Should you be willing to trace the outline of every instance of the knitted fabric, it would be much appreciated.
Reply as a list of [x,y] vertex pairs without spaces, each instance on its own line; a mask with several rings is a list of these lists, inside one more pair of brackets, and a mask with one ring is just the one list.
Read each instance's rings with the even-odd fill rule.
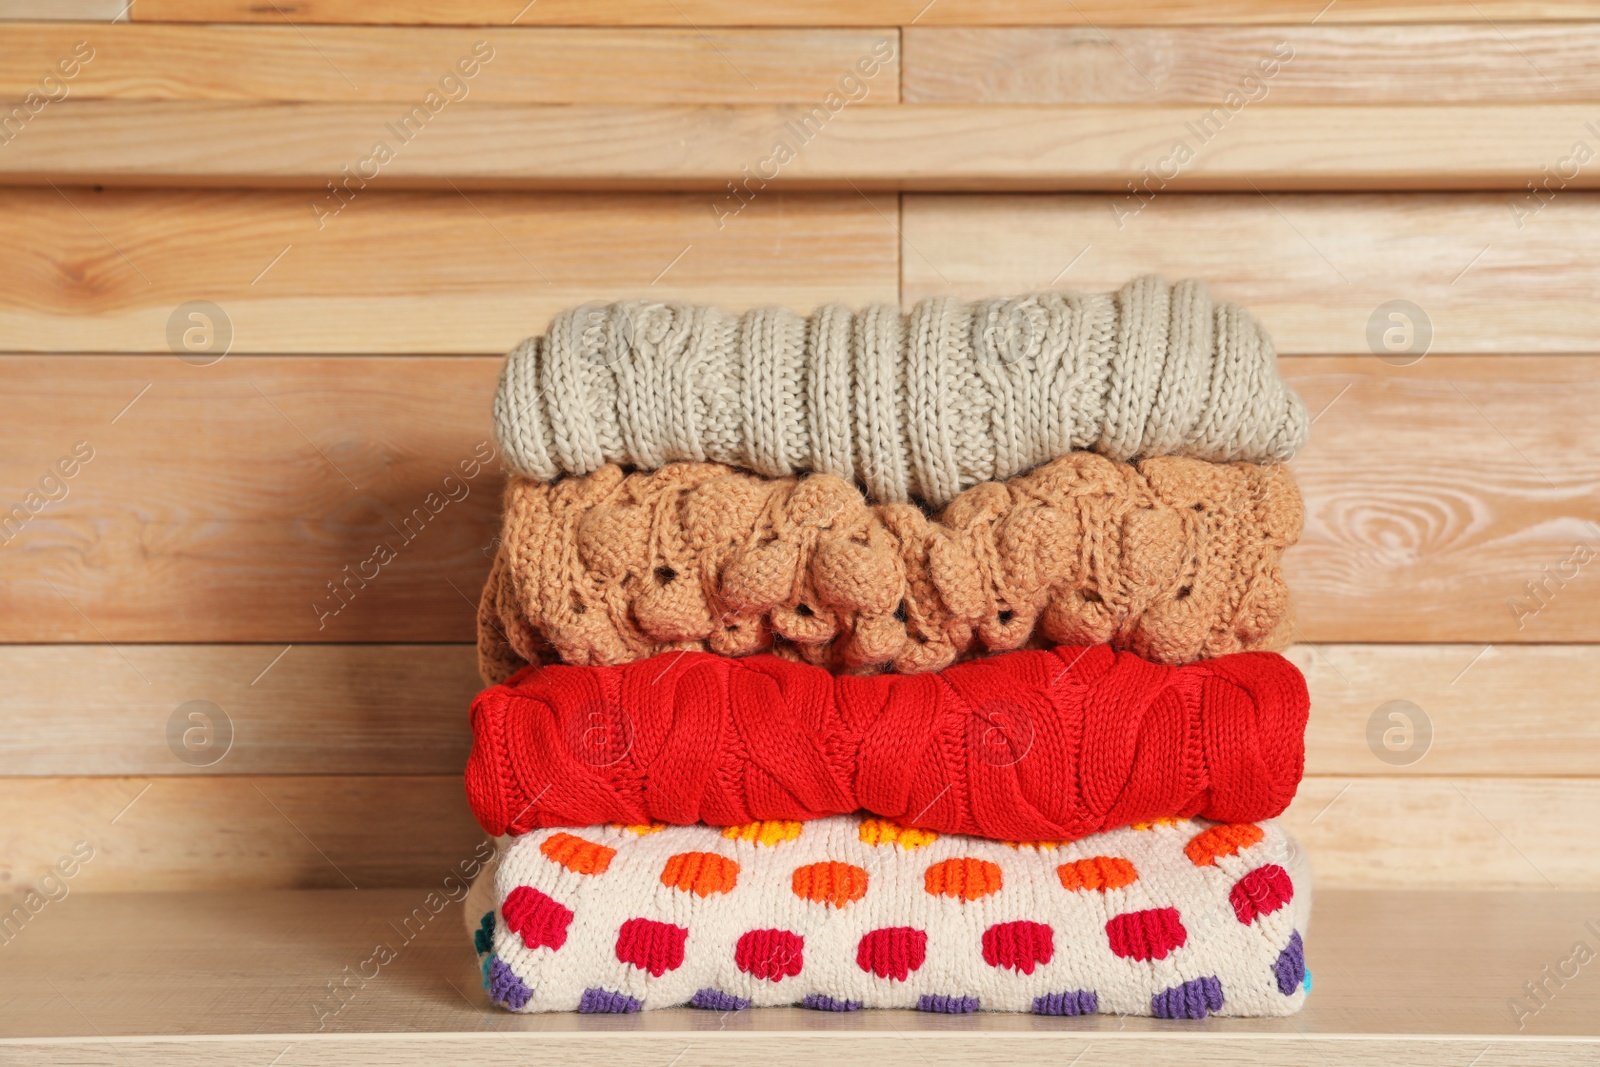
[[1160,666],[1104,646],[1012,652],[923,675],[834,676],[820,668],[765,655],[734,659],[690,651],[612,668],[561,666],[533,668],[479,694],[472,707],[474,741],[465,776],[469,801],[480,824],[491,834],[610,822],[730,825],[773,819],[806,820],[864,810],[921,828],[1001,839],[1070,839],[1170,814],[1249,822],[1278,815],[1289,805],[1302,775],[1309,700],[1303,677],[1291,663],[1274,653],[1242,653],[1183,667]]
[[932,521],[913,505],[868,505],[856,489],[832,475],[768,480],[712,464],[680,464],[628,476],[615,466],[551,485],[515,478],[507,488],[501,545],[479,607],[480,668],[491,685],[529,661],[613,665],[690,647],[734,656],[767,648],[841,672],[890,668],[902,674],[938,670],[964,655],[1060,643],[1111,643],[1158,662],[1176,663],[1287,644],[1289,599],[1279,563],[1300,532],[1304,511],[1288,468],[1165,457],[1129,464],[1078,451],[1008,481],[969,488]]
[[620,1013],[683,1005],[718,1011],[787,1004],[834,1012],[881,1006],[950,1014],[992,1009],[1053,1015],[1120,1014],[1181,1018],[1289,1015],[1305,1001],[1304,933],[1310,910],[1310,884],[1303,852],[1275,823],[1228,825],[1176,819],[1072,842],[1004,843],[906,830],[880,821],[841,816],[810,823],[770,823],[724,830],[650,825],[538,831],[516,839],[469,894],[467,916],[490,997],[510,1010]]
[[563,473],[588,473],[612,462],[649,469],[679,460],[723,462],[775,477],[818,471],[862,485],[876,501],[945,504],[970,485],[1008,478],[1072,450],[1089,449],[1117,459],[1179,454],[1214,461],[1278,462],[1289,459],[1308,437],[1305,406],[1278,376],[1271,341],[1253,318],[1233,304],[1214,304],[1202,283],[1143,277],[1114,294],[1054,292],[970,304],[946,298],[925,299],[908,316],[885,304],[857,312],[832,304],[806,318],[782,308],[760,308],[738,316],[710,307],[642,301],[579,307],[556,316],[545,337],[529,339],[510,354],[500,381],[494,412],[502,453],[513,470],[545,482]]

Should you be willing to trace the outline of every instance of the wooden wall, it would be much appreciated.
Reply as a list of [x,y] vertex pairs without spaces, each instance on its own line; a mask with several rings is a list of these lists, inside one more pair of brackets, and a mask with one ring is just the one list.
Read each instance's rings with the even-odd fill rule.
[[[1600,322],[1600,24],[1581,3],[1172,0],[1146,3],[800,2],[350,1],[147,0],[40,5],[12,0],[0,17],[84,20],[0,23],[0,102],[53,97],[0,134],[0,495],[10,521],[0,539],[0,885],[29,881],[80,839],[97,847],[80,883],[90,889],[409,885],[436,880],[478,839],[459,781],[473,691],[472,608],[494,547],[498,482],[491,463],[434,515],[423,501],[493,445],[488,407],[500,354],[574,302],[648,293],[738,306],[996,295],[1041,287],[1112,288],[1143,271],[1202,277],[1264,318],[1317,421],[1296,469],[1308,503],[1307,534],[1288,560],[1313,708],[1306,784],[1289,815],[1325,886],[1600,887],[1593,816],[1600,797]],[[328,192],[481,41],[493,51],[370,182]],[[843,87],[853,98],[772,182],[729,194],[794,120]],[[328,589],[382,540],[398,555],[346,605]]]

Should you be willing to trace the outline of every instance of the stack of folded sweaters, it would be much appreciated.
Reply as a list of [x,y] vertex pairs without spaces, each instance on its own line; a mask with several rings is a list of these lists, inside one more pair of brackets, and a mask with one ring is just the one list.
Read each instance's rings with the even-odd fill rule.
[[467,903],[489,995],[512,1011],[628,1012],[671,1005],[733,1011],[754,1005],[1202,1017],[1293,1013],[1309,988],[1302,941],[1311,902],[1304,854],[1275,823],[1301,780],[1308,698],[1301,674],[1276,652],[1291,626],[1280,557],[1302,529],[1301,499],[1283,462],[1306,440],[1306,410],[1278,376],[1272,345],[1253,318],[1191,283],[1141,278],[1114,294],[1043,293],[1015,300],[790,313],[638,302],[576,308],[508,357],[496,402],[497,435],[511,468],[501,541],[479,610],[480,667],[490,686],[474,702],[467,794],[483,828],[508,838]]

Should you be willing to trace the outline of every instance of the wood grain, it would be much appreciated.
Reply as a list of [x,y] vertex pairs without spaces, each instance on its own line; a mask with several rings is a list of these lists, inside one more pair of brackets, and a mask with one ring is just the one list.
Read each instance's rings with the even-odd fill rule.
[[432,885],[443,879],[485,839],[469,812],[460,775],[433,777],[350,776],[89,778],[0,778],[0,884],[31,883],[82,840],[95,852],[74,880],[73,889],[93,892],[192,889],[331,888]]
[[452,775],[464,768],[471,742],[467,708],[481,686],[471,645],[296,645],[0,645],[0,673],[9,683],[0,694],[0,720],[8,725],[0,741],[0,776],[239,775]]
[[[71,99],[421,102],[429,90],[452,100],[511,103],[718,103],[820,100],[876,48],[889,57],[869,83],[871,102],[893,102],[897,97],[896,30],[745,30],[540,28],[305,27],[287,25],[205,26],[120,24],[97,27],[42,23],[11,26],[0,38],[0,99],[19,98],[85,40],[93,53],[65,83]],[[440,84],[463,59],[471,75]]]
[[[371,887],[433,884],[471,853],[484,836],[469,813],[460,776],[221,776],[133,778],[0,778],[0,883],[34,879],[81,839],[97,850],[74,884],[83,891]],[[1600,889],[1600,859],[1593,848],[1593,813],[1600,800],[1600,778],[1411,778],[1312,776],[1305,780],[1284,822],[1309,850],[1319,888],[1430,887]]]
[[1244,105],[976,105],[854,106],[839,98],[789,105],[510,105],[474,100],[442,107],[414,133],[394,134],[410,109],[406,104],[272,103],[66,99],[41,111],[0,152],[0,183],[131,184],[324,187],[350,169],[384,188],[679,189],[727,192],[731,180],[760,194],[765,179],[784,189],[1124,191],[1133,182],[1173,191],[1522,189],[1534,179],[1570,192],[1600,185],[1600,172],[1574,144],[1596,152],[1595,111],[1585,105]]
[[[11,684],[0,696],[0,716],[9,726],[0,743],[0,776],[114,776],[324,774],[337,775],[455,775],[465,763],[470,741],[466,710],[480,685],[472,645],[293,645],[38,645],[0,646],[0,672]],[[1594,646],[1332,645],[1294,647],[1286,654],[1306,675],[1313,702],[1307,741],[1307,772],[1327,776],[1583,776],[1600,766],[1600,718],[1589,709],[1590,697],[1600,686],[1600,651]]]
[[1600,868],[1594,848],[1593,812],[1600,801],[1600,778],[1507,779],[1503,778],[1353,778],[1308,776],[1282,822],[1311,854],[1317,888],[1430,887],[1589,890],[1600,888]]
[[904,31],[903,98],[908,103],[1109,104],[1180,103],[1214,105],[1236,90],[1253,101],[1286,104],[1428,103],[1588,101],[1600,94],[1600,23],[1490,23],[1474,16],[1462,22],[1413,25],[1303,25],[1200,27],[912,27]]
[[127,0],[0,0],[0,21],[49,19],[106,22],[127,20],[130,5]]
[[[1594,1063],[1600,1043],[1591,1033],[1598,999],[1591,982],[1571,981],[1519,1030],[1504,1002],[1553,960],[1563,960],[1600,903],[1594,893],[1319,891],[1306,946],[1316,985],[1302,1012],[1289,1019],[1214,1019],[1202,1025],[1174,1025],[1145,1017],[1059,1018],[984,1012],[950,1023],[928,1013],[883,1010],[848,1014],[773,1008],[714,1016],[688,1009],[596,1020],[565,1013],[514,1016],[488,1005],[456,904],[399,931],[401,919],[437,905],[422,886],[390,890],[82,895],[48,906],[7,947],[0,996],[10,1009],[0,1021],[0,1046],[31,1063],[136,1062],[268,1062],[290,1045],[293,1064],[585,1062],[608,1065],[665,1063],[688,1046],[697,1063],[734,1065],[758,1054],[762,1062],[800,1065],[857,1056],[893,1067],[959,1062],[1062,1063],[1063,1056],[1170,1065],[1240,1063],[1436,1064],[1459,1067],[1490,1047],[1495,1064]],[[397,957],[368,981],[352,980],[342,1009],[328,999],[327,982],[356,971],[381,943]]]
[[1316,415],[1311,442],[1292,463],[1306,502],[1305,532],[1286,558],[1286,576],[1298,604],[1299,634],[1308,641],[1442,641],[1527,643],[1593,640],[1600,615],[1600,584],[1593,580],[1600,553],[1600,454],[1593,446],[1592,410],[1600,403],[1600,365],[1591,357],[1428,357],[1411,367],[1393,367],[1370,357],[1287,359],[1285,375]]
[[1225,196],[1160,194],[1144,203],[1130,196],[905,196],[902,208],[905,245],[903,299],[908,302],[937,294],[988,296],[1048,287],[1093,290],[1116,288],[1141,272],[1208,279],[1218,297],[1243,304],[1263,320],[1281,353],[1368,353],[1368,328],[1381,304],[1404,299],[1420,306],[1431,324],[1431,352],[1590,352],[1600,350],[1600,311],[1591,297],[1600,275],[1586,249],[1600,243],[1600,196],[1564,192],[1518,225],[1515,194],[1439,195],[1251,194]]
[[527,194],[360,192],[336,214],[317,215],[335,201],[308,193],[28,188],[0,190],[0,241],[13,253],[0,260],[0,335],[11,350],[170,352],[168,328],[179,305],[202,299],[220,306],[233,328],[232,352],[502,353],[541,328],[561,308],[589,301],[648,294],[741,307],[768,302],[808,307],[831,300],[895,300],[898,274],[894,200],[871,201],[852,191],[839,196],[777,195],[758,197],[719,228],[711,195],[672,194],[569,197]]
[[376,7],[358,0],[297,0],[288,4],[263,5],[253,0],[139,0],[131,13],[134,21],[401,23],[712,26],[717,25],[839,26],[850,25],[1079,25],[1352,22],[1425,22],[1459,20],[1580,19],[1594,16],[1592,6],[1579,0],[1408,0],[1394,4],[1380,0],[1344,0],[1332,5],[1317,0],[1151,0],[1132,6],[1112,0],[1083,0],[1067,4],[1036,0],[997,4],[983,0],[875,0],[869,4],[842,0],[782,0],[754,5],[732,0],[543,0],[530,6],[521,0],[401,0]]
[[1600,717],[1592,713],[1592,694],[1600,690],[1600,650],[1591,645],[1347,645],[1295,645],[1286,654],[1305,673],[1312,700],[1306,742],[1308,774],[1330,776],[1584,776],[1600,765]]
[[[7,499],[22,500],[80,440],[95,453],[66,484],[66,496],[35,514],[0,554],[6,611],[0,614],[0,639],[15,641],[372,641],[472,640],[476,597],[488,570],[498,525],[500,475],[494,461],[468,478],[473,462],[494,452],[490,407],[499,358],[338,359],[233,357],[199,368],[168,357],[11,358],[5,362],[4,453],[17,461],[5,479]],[[379,544],[395,555],[384,564]]]
[[[488,409],[500,358],[231,357],[205,368],[169,357],[9,357],[2,362],[9,388],[0,408],[0,500],[24,503],[80,440],[96,451],[55,503],[44,504],[0,553],[6,612],[0,614],[0,640],[103,642],[252,641],[471,641],[471,605],[488,567],[498,515],[496,476],[487,472],[451,491],[467,493],[424,525],[404,523],[492,433]],[[1302,640],[1314,642],[1600,642],[1600,590],[1574,549],[1600,545],[1600,455],[1593,446],[1592,413],[1600,404],[1600,362],[1592,357],[1431,357],[1404,369],[1367,356],[1286,358],[1283,371],[1317,416],[1311,443],[1294,463],[1307,503],[1306,534],[1286,559]],[[343,584],[382,541],[400,554],[365,587]],[[330,581],[350,604],[331,617]]]

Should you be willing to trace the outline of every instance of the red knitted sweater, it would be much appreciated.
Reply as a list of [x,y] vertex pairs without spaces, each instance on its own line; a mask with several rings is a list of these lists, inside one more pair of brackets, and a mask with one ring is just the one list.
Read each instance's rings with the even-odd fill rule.
[[1169,815],[1248,823],[1280,814],[1293,797],[1303,771],[1309,695],[1299,670],[1276,653],[1241,653],[1176,668],[1149,663],[1128,652],[1064,646],[1050,651],[1016,651],[922,675],[835,676],[820,668],[766,655],[733,659],[700,652],[672,653],[618,667],[532,666],[478,695],[471,712],[475,739],[466,774],[470,803],[481,825],[492,834],[608,822],[737,825],[759,820],[808,819],[863,810],[916,827],[1007,840],[1068,839]]

